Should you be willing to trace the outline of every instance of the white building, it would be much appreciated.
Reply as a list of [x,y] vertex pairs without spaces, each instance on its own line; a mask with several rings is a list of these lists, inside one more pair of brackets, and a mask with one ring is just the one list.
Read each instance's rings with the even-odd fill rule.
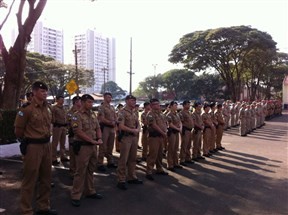
[[100,93],[102,85],[106,82],[111,81],[115,82],[116,77],[115,76],[115,67],[116,63],[115,50],[115,39],[104,36],[102,34],[98,33],[94,30],[87,29],[85,33],[81,34],[74,35],[74,40],[77,50],[77,58],[78,66],[86,69],[90,69],[94,71],[94,79],[95,81],[93,86],[89,88],[84,89],[80,87],[81,93]]
[[31,52],[37,52],[44,55],[52,57],[56,60],[62,63],[64,63],[64,54],[63,43],[64,45],[63,36],[63,30],[56,29],[51,27],[48,27],[44,22],[40,21],[36,23],[36,24],[31,35],[31,41],[26,49]]

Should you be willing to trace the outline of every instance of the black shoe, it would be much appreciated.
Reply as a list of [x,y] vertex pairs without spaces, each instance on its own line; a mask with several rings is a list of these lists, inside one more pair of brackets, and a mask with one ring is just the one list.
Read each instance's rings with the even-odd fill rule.
[[247,136],[247,134],[243,134],[245,135],[240,135],[243,137]]
[[208,154],[203,154],[204,157],[210,157],[210,155]]
[[146,175],[146,178],[151,181],[155,180],[154,179],[152,175],[151,174],[147,174],[149,175]]
[[170,171],[175,172],[175,168],[173,167],[169,168],[166,168]]
[[212,150],[211,150],[210,149],[208,154],[211,154],[216,152]]
[[98,193],[93,193],[95,194],[87,195],[86,198],[97,199],[102,199],[103,197],[104,196]]
[[143,181],[138,179],[131,179],[133,180],[128,180],[127,183],[132,184],[143,184]]
[[[117,168],[117,165],[113,163],[109,163],[111,164],[107,164],[107,168],[115,168],[113,169]],[[104,166],[104,168],[105,168],[105,167]]]
[[137,149],[142,149],[142,147],[138,145]]
[[[188,164],[193,164],[196,163],[191,160],[186,160],[185,163]],[[197,162],[197,157],[196,160]],[[181,163],[180,162],[180,164],[181,164]]]
[[51,186],[52,188],[55,187],[55,183],[53,182],[51,182]]
[[102,165],[101,165],[97,167],[98,171],[103,172],[107,171],[106,170],[106,168]]
[[187,165],[185,162],[180,162],[180,165],[184,166],[188,166]]
[[60,161],[56,160],[54,160],[53,162],[52,160],[52,165],[55,166],[60,165]]
[[219,147],[222,149],[220,150],[225,150],[225,147],[221,147],[223,146]]
[[169,173],[164,171],[159,171],[161,172],[156,172],[156,174],[161,175],[169,175]]
[[125,182],[118,182],[117,187],[122,190],[127,190],[127,187]]
[[80,200],[71,199],[71,204],[76,207],[79,207],[80,205]]
[[[174,168],[181,169],[183,169],[183,166],[179,165],[175,165]],[[185,165],[187,166],[186,163]]]
[[215,152],[213,153],[218,152],[218,149],[216,148],[212,150]]
[[210,157],[213,156],[209,151],[208,154]]
[[205,160],[205,157],[201,156],[197,157],[198,160]]
[[146,162],[147,160],[147,158],[146,157],[142,157],[141,160]]
[[197,158],[192,158],[193,161],[198,162],[200,160]]
[[36,215],[58,215],[57,211],[55,210],[50,210],[52,209],[48,210],[40,210],[36,212]]
[[70,159],[66,157],[62,158],[61,157],[61,162],[66,162],[70,161]]

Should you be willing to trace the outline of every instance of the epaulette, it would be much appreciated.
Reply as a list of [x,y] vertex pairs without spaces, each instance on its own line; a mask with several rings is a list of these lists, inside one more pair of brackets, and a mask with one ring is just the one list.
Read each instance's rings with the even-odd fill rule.
[[27,103],[22,104],[21,108],[25,108],[29,106],[31,103],[29,102],[25,102]]

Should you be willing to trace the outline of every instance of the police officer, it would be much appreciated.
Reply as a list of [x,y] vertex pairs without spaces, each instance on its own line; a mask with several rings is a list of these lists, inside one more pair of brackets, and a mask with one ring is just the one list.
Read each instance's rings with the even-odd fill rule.
[[201,116],[201,110],[202,106],[200,102],[195,102],[193,106],[194,110],[192,114],[194,122],[194,126],[192,138],[193,139],[192,160],[197,161],[206,159],[201,155],[202,134],[202,132],[204,128],[203,122]]
[[136,102],[136,98],[132,95],[127,95],[125,99],[126,106],[124,108],[119,114],[118,119],[119,127],[121,138],[119,138],[120,144],[120,156],[118,164],[117,173],[118,182],[117,187],[122,190],[127,190],[126,181],[126,169],[127,171],[127,182],[130,184],[143,184],[143,182],[137,178],[136,173],[136,162],[138,142],[138,135],[140,130],[137,117],[134,110]]
[[178,154],[179,146],[179,132],[182,131],[182,124],[179,116],[177,112],[177,102],[171,100],[170,105],[170,111],[167,115],[168,127],[168,131],[167,133],[168,139],[167,158],[168,170],[173,171],[175,171],[175,167],[180,169],[184,168],[179,164]]
[[209,142],[210,142],[210,146],[209,151],[210,153],[214,153],[218,151],[218,149],[216,149],[216,127],[218,127],[218,122],[215,115],[216,105],[216,103],[212,102],[210,105],[210,109],[209,113],[211,120],[213,124],[213,126],[211,128],[211,134]]
[[239,132],[240,136],[247,136],[246,125],[246,115],[245,113],[246,105],[247,104],[243,103],[242,102],[241,107],[239,111],[239,119],[240,123]]
[[163,175],[168,175],[168,173],[164,171],[162,164],[163,150],[163,142],[165,138],[167,135],[167,126],[165,117],[161,110],[159,100],[154,98],[150,100],[151,111],[148,112],[146,117],[148,134],[148,143],[149,151],[147,159],[146,178],[149,180],[154,180],[154,177],[152,175],[154,166],[156,163],[156,174]]
[[71,202],[73,206],[79,207],[82,194],[84,194],[87,198],[96,199],[101,199],[104,197],[95,191],[93,173],[96,167],[97,161],[97,145],[102,143],[102,135],[99,123],[96,115],[92,110],[94,100],[92,96],[88,94],[84,94],[81,98],[82,106],[80,110],[73,115],[72,120],[72,125],[74,134],[75,134],[73,146],[75,154],[76,166],[76,171],[74,175],[73,186],[71,192]]
[[101,128],[102,132],[103,144],[100,145],[99,148],[98,162],[97,163],[98,167],[97,169],[102,172],[105,172],[106,170],[103,163],[104,163],[104,157],[108,158],[107,159],[107,167],[110,168],[117,168],[117,166],[114,161],[112,152],[113,152],[115,137],[116,115],[115,108],[110,104],[112,100],[112,94],[108,92],[104,93],[104,100],[102,104],[100,106],[98,110],[98,118]]
[[79,111],[81,107],[81,97],[79,96],[74,96],[72,99],[72,105],[73,105],[69,111],[67,112],[68,130],[69,151],[69,156],[70,160],[69,165],[69,169],[71,177],[74,177],[75,172],[76,168],[75,153],[74,155],[73,146],[74,134],[71,122],[72,122],[72,116],[73,116],[75,112]]
[[[119,140],[118,141],[119,137],[119,133],[118,122],[116,122],[115,133],[116,131],[115,144],[115,148],[116,152],[120,153],[120,149]],[[119,103],[116,108],[116,119],[118,119],[119,112],[124,108],[124,105],[120,103]]]
[[[148,148],[148,126],[147,122],[146,117],[148,113],[151,109],[150,104],[149,102],[145,102],[144,105],[144,110],[141,115],[142,134],[141,141],[143,150],[142,151],[142,160],[145,161],[147,160]],[[160,105],[159,106],[160,108]]]
[[53,126],[52,147],[52,165],[59,165],[60,163],[57,159],[57,147],[60,142],[60,160],[64,162],[69,161],[65,153],[65,146],[67,130],[67,126],[66,111],[63,106],[64,102],[64,96],[60,95],[59,94],[56,98],[56,103],[57,104],[52,107],[52,122]]
[[183,110],[180,111],[179,116],[181,120],[182,124],[181,138],[180,157],[180,165],[185,166],[189,163],[191,164],[195,162],[192,161],[191,151],[192,139],[192,134],[191,132],[194,126],[194,121],[192,115],[190,111],[190,101],[188,100],[184,100],[182,106],[183,106]]
[[213,155],[209,152],[211,144],[211,136],[213,133],[212,134],[212,129],[215,129],[213,123],[209,114],[210,108],[210,106],[207,102],[203,107],[203,113],[201,114],[202,120],[204,124],[203,137],[203,156],[205,157],[209,157]]
[[[52,215],[58,213],[50,208],[51,175],[51,158],[52,154],[50,140],[51,133],[50,131],[50,127],[52,119],[52,114],[49,106],[46,100],[48,88],[45,83],[38,81],[32,84],[33,99],[30,104],[20,109],[16,117],[15,124],[15,134],[17,138],[21,138],[21,151],[24,157],[23,162],[23,176],[21,188],[20,206],[21,214],[26,215],[34,215],[32,205],[33,197],[35,190],[37,190],[36,207],[38,209],[35,214],[48,214]],[[35,189],[36,184],[38,184],[38,189]]]
[[217,104],[217,109],[215,113],[215,117],[218,123],[216,127],[216,149],[219,150],[223,150],[226,148],[222,147],[222,144],[221,144],[224,128],[225,123],[222,113],[222,104]]

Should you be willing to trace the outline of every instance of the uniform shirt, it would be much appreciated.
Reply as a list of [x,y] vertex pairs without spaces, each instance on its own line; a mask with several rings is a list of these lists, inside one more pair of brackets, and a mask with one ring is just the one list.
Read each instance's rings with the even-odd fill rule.
[[179,116],[183,126],[187,127],[188,129],[192,129],[194,127],[194,123],[192,115],[189,110],[182,110],[181,112],[180,110]]
[[[195,124],[194,122],[194,126],[195,128],[196,124],[199,126],[203,126],[203,121],[201,117],[201,111],[199,111],[195,110],[192,114],[192,116],[194,120]],[[203,129],[200,127],[198,127],[198,129]]]
[[209,113],[211,120],[214,125],[217,125],[218,123],[218,122],[216,118],[215,113],[212,111],[209,112]]
[[246,118],[245,114],[245,110],[242,106],[242,108],[240,108],[239,115],[239,119],[245,119]]
[[212,126],[213,122],[212,122],[210,114],[208,113],[203,112],[201,115],[202,119],[203,122],[205,126],[210,126],[208,127]]
[[130,109],[126,106],[125,108],[118,113],[118,121],[119,125],[122,124],[132,129],[138,128],[138,119],[136,114],[135,111]]
[[147,126],[147,122],[146,117],[148,113],[149,112],[145,112],[145,110],[141,115],[141,120],[142,126]]
[[75,134],[75,135],[74,139],[78,141],[82,139],[76,134],[75,130],[80,129],[88,136],[92,139],[95,140],[96,140],[96,130],[100,128],[100,126],[97,118],[95,113],[91,110],[80,110],[76,112],[75,113],[72,118],[72,127]]
[[63,125],[67,123],[66,116],[66,112],[64,108],[64,106],[62,106],[55,104],[52,108],[52,123],[54,123],[63,124]]
[[181,123],[180,117],[179,117],[178,113],[173,111],[174,112],[170,111],[167,115],[167,119],[168,125],[171,123],[174,125],[179,128]]
[[116,119],[116,113],[115,109],[112,105],[103,103],[103,104],[100,105],[98,109],[98,116],[104,116],[102,117],[109,121],[115,121]]
[[72,118],[75,112],[79,111],[78,110],[75,106],[70,107],[72,108],[67,112],[67,118],[68,128],[71,129],[72,128],[72,124],[71,121],[72,123]]
[[155,130],[156,129],[152,128],[152,124],[156,123],[155,124],[165,133],[167,132],[167,123],[165,115],[161,112],[163,111],[154,110],[152,110],[148,112],[146,118],[148,126],[148,128],[150,132],[155,131]]
[[215,118],[217,121],[219,125],[224,125],[225,124],[223,116],[221,111],[216,110],[215,114]]
[[18,128],[24,129],[24,137],[27,138],[39,139],[46,138],[51,136],[50,127],[52,118],[52,114],[50,108],[50,107],[47,102],[42,103],[44,104],[37,103],[37,101],[33,98],[30,104],[24,107],[20,108],[15,120],[14,126]]

